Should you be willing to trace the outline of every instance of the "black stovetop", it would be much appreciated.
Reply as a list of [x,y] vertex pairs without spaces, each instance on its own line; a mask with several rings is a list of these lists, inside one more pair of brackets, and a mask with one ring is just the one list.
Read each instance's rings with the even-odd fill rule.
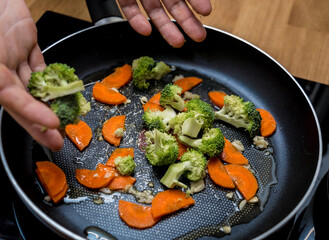
[[[317,113],[322,130],[324,155],[317,191],[315,192],[314,197],[310,199],[307,206],[301,211],[280,230],[267,239],[315,239],[315,234],[317,239],[327,239],[328,237],[325,220],[329,213],[329,193],[328,188],[329,176],[328,172],[329,166],[329,151],[327,151],[329,143],[329,87],[318,83],[296,78],[310,99]],[[60,237],[54,233],[40,222],[25,206],[18,198],[9,181],[3,169],[2,163],[0,165],[0,180],[2,184],[2,190],[6,195],[12,197],[0,198],[0,239],[12,240],[28,239],[46,239],[50,240],[55,239],[60,239]],[[80,20],[52,12],[46,12],[37,23],[39,44],[42,50],[46,48],[58,40],[72,33],[88,27],[92,26],[92,23]],[[31,230],[32,229],[37,229],[37,231]]]

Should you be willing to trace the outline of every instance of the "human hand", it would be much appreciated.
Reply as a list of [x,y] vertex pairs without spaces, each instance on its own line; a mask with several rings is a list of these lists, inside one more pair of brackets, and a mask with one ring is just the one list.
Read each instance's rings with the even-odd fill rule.
[[[200,42],[204,40],[206,36],[206,32],[202,24],[193,13],[184,0],[162,0],[163,6],[159,0],[140,0],[141,4],[151,20],[167,42],[174,47],[180,47],[184,45],[185,40],[183,35],[176,26],[169,18],[165,10],[166,9],[182,28],[187,35],[196,42]],[[125,16],[134,30],[143,35],[149,35],[151,32],[151,26],[144,15],[142,14],[136,1],[137,0],[117,0]],[[205,16],[209,15],[212,9],[210,0],[187,0],[196,13]]]
[[0,32],[0,103],[4,108],[36,141],[53,150],[59,150],[63,145],[63,138],[61,134],[57,129],[59,126],[59,119],[50,108],[41,102],[34,99],[26,90],[26,88],[31,72],[43,70],[46,66],[40,49],[37,43],[37,34],[36,27],[25,4],[24,0],[0,0],[0,22],[1,20]]

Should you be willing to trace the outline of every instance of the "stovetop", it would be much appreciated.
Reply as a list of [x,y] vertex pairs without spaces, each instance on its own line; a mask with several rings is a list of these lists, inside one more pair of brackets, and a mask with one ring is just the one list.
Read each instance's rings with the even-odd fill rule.
[[[328,188],[329,176],[328,172],[329,166],[329,153],[328,149],[329,143],[329,86],[297,78],[296,78],[310,99],[318,116],[322,131],[324,153],[317,190],[314,195],[305,206],[304,210],[299,212],[294,219],[290,220],[283,228],[268,238],[268,240],[275,239],[316,239],[326,239],[329,237],[325,221],[322,220],[329,215],[329,194]],[[40,222],[25,206],[18,198],[9,181],[3,169],[2,163],[0,166],[0,180],[2,184],[2,192],[11,197],[0,197],[0,239],[12,240],[31,239],[60,239],[60,237],[54,233]],[[45,49],[53,43],[72,33],[88,27],[92,26],[92,23],[73,18],[53,12],[46,12],[37,23],[39,44],[41,49]]]

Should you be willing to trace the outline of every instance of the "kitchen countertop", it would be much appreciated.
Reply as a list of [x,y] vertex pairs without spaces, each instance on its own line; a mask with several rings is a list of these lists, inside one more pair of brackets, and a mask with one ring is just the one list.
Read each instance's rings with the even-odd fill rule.
[[[250,42],[266,52],[280,63],[294,76],[312,81],[329,85],[329,5],[327,0],[216,0],[211,0],[213,6],[213,10],[210,16],[200,18],[203,24],[224,30],[242,38]],[[42,16],[45,11],[52,11],[85,20],[90,21],[90,17],[84,0],[25,0],[31,12],[33,19],[36,21]]]

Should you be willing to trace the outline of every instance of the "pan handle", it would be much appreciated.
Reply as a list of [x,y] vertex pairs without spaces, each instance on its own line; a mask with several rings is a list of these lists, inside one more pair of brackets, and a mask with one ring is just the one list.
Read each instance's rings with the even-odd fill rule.
[[124,21],[120,10],[116,2],[116,0],[86,0],[86,2],[89,12],[91,18],[94,25],[101,25],[120,21]]

